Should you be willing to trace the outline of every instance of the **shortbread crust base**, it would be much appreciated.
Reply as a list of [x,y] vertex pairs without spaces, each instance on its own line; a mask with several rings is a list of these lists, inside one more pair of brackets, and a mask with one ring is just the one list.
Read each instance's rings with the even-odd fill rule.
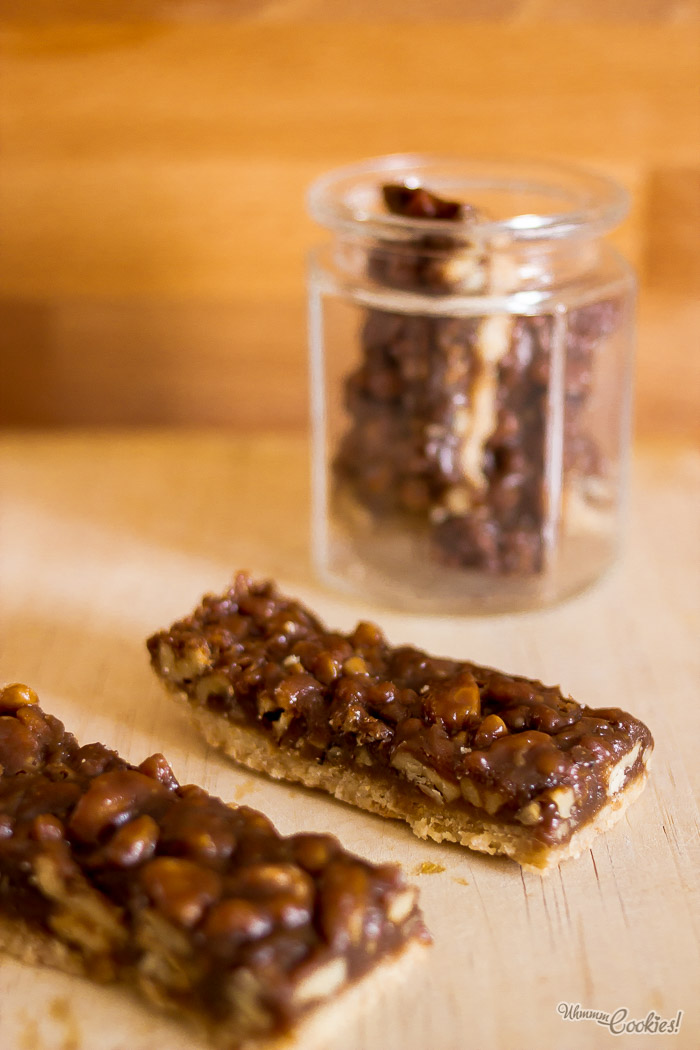
[[417,793],[380,769],[374,769],[371,775],[328,763],[320,764],[304,759],[297,753],[280,749],[273,740],[260,731],[230,720],[203,707],[195,707],[181,690],[172,690],[185,703],[196,726],[208,743],[246,767],[276,779],[296,782],[310,788],[318,788],[351,805],[382,816],[406,821],[419,838],[453,842],[479,852],[495,855],[505,855],[519,863],[524,870],[543,874],[557,867],[562,861],[578,857],[590,847],[599,834],[606,832],[621,819],[627,808],[642,791],[646,780],[646,768],[627,780],[625,786],[563,843],[548,847],[536,839],[528,828],[495,821],[450,804],[440,805],[426,797],[416,798]]

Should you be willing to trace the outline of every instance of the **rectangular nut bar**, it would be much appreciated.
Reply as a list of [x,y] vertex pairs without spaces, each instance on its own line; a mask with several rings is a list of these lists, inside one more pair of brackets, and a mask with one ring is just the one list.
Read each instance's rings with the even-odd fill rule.
[[209,742],[253,769],[324,790],[362,808],[407,821],[419,837],[457,842],[483,852],[506,854],[528,869],[543,870],[587,849],[596,833],[613,824],[643,785],[654,741],[642,722],[616,708],[592,709],[562,695],[560,689],[466,662],[434,658],[413,647],[390,647],[378,626],[363,621],[348,635],[327,630],[300,602],[280,595],[272,582],[256,582],[241,573],[223,597],[206,596],[195,613],[148,641],[154,669],[167,686],[187,700],[195,721]]
[[311,1007],[334,996],[384,959],[394,958],[410,942],[429,939],[416,905],[416,895],[395,866],[374,866],[349,853],[332,836],[309,834],[281,837],[264,815],[249,808],[228,806],[195,785],[179,786],[163,755],[154,755],[135,767],[98,742],[81,747],[60,721],[38,708],[36,695],[27,686],[13,685],[0,690],[0,945],[31,962],[41,962],[103,981],[118,981],[136,989],[158,1005],[190,1021],[225,1050],[285,1033]]

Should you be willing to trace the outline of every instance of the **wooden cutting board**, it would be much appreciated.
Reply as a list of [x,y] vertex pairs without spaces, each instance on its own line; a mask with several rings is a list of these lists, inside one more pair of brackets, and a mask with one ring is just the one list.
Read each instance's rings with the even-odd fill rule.
[[[527,615],[461,619],[405,617],[341,599],[319,588],[309,567],[306,450],[304,439],[272,435],[247,439],[177,433],[5,436],[0,443],[0,680],[27,680],[82,742],[100,738],[134,761],[163,749],[181,781],[195,781],[223,797],[262,808],[284,832],[313,829],[335,832],[346,846],[374,860],[401,862],[418,887],[435,943],[398,981],[368,981],[332,1042],[338,1050],[559,1050],[664,1047],[693,1050],[700,1044],[700,884],[700,827],[697,810],[700,732],[698,627],[700,454],[685,447],[653,445],[638,450],[625,552],[611,574],[589,592],[557,608]],[[522,874],[515,864],[417,840],[405,826],[365,814],[309,791],[276,784],[238,768],[202,745],[151,676],[143,644],[147,634],[189,610],[205,590],[223,589],[236,567],[276,577],[285,588],[312,604],[328,622],[346,629],[359,617],[379,619],[393,640],[543,678],[591,704],[626,706],[650,724],[658,743],[650,785],[619,826],[582,857],[547,879]],[[0,1049],[5,1050],[200,1050],[189,1034],[121,993],[0,958]],[[625,1008],[629,1019],[684,1016],[677,1035],[614,1035],[593,1020],[565,1020],[557,1008],[561,1002],[611,1014]]]

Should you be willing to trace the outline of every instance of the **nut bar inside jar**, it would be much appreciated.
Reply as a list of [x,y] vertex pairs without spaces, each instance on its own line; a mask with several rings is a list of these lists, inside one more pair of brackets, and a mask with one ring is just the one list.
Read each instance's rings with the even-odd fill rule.
[[634,279],[626,264],[602,237],[627,211],[626,193],[604,177],[556,166],[472,162],[416,156],[391,156],[332,172],[311,186],[310,212],[333,236],[313,257],[310,276],[310,327],[314,454],[314,550],[320,572],[330,582],[397,607],[440,612],[504,611],[531,608],[571,595],[598,577],[611,561],[617,547],[629,434]]

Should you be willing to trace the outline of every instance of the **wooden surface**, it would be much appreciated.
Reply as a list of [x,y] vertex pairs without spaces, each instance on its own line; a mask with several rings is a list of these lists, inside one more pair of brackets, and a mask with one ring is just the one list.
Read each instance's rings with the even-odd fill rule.
[[[282,830],[332,830],[347,846],[373,859],[400,861],[417,884],[436,944],[399,982],[375,983],[365,1009],[352,1012],[335,1032],[333,1050],[635,1050],[641,1047],[695,1050],[700,1043],[700,830],[696,802],[700,788],[698,547],[700,455],[679,444],[639,446],[635,464],[630,524],[624,556],[610,575],[589,592],[556,609],[521,616],[484,619],[424,619],[387,613],[327,594],[312,578],[308,550],[307,452],[303,438],[168,434],[4,435],[0,449],[0,680],[27,680],[84,743],[98,737],[136,761],[157,748],[168,754],[180,779],[265,810]],[[238,566],[277,577],[284,587],[308,601],[332,624],[349,629],[359,617],[380,619],[390,638],[556,682],[583,702],[626,706],[651,725],[657,744],[651,783],[620,824],[581,858],[546,880],[522,874],[515,864],[419,841],[402,825],[376,818],[309,791],[276,784],[237,768],[193,737],[180,710],[162,693],[147,664],[144,637],[190,609],[205,590],[222,589]],[[0,960],[0,1047],[4,1050],[200,1050],[190,1038],[118,994],[4,959]],[[609,1013],[626,1006],[631,1018],[684,1015],[680,1035],[615,1037],[592,1022],[566,1022],[556,1012],[561,1001]],[[445,867],[441,873],[417,874],[426,862]],[[303,1042],[303,1050],[328,1050],[329,1042]]]
[[[697,1],[505,0],[423,5],[277,0],[241,3],[146,0],[127,5],[132,21],[113,18],[124,5],[54,0],[33,5],[3,0],[0,203],[0,424],[19,425],[205,423],[246,431],[274,425],[301,432],[306,420],[304,256],[319,235],[304,214],[304,192],[311,179],[331,166],[385,151],[428,150],[484,155],[529,154],[587,164],[622,180],[633,196],[632,213],[615,240],[638,269],[641,281],[637,432],[700,437],[697,406],[700,256],[700,33]],[[80,22],[99,6],[96,23]]]

